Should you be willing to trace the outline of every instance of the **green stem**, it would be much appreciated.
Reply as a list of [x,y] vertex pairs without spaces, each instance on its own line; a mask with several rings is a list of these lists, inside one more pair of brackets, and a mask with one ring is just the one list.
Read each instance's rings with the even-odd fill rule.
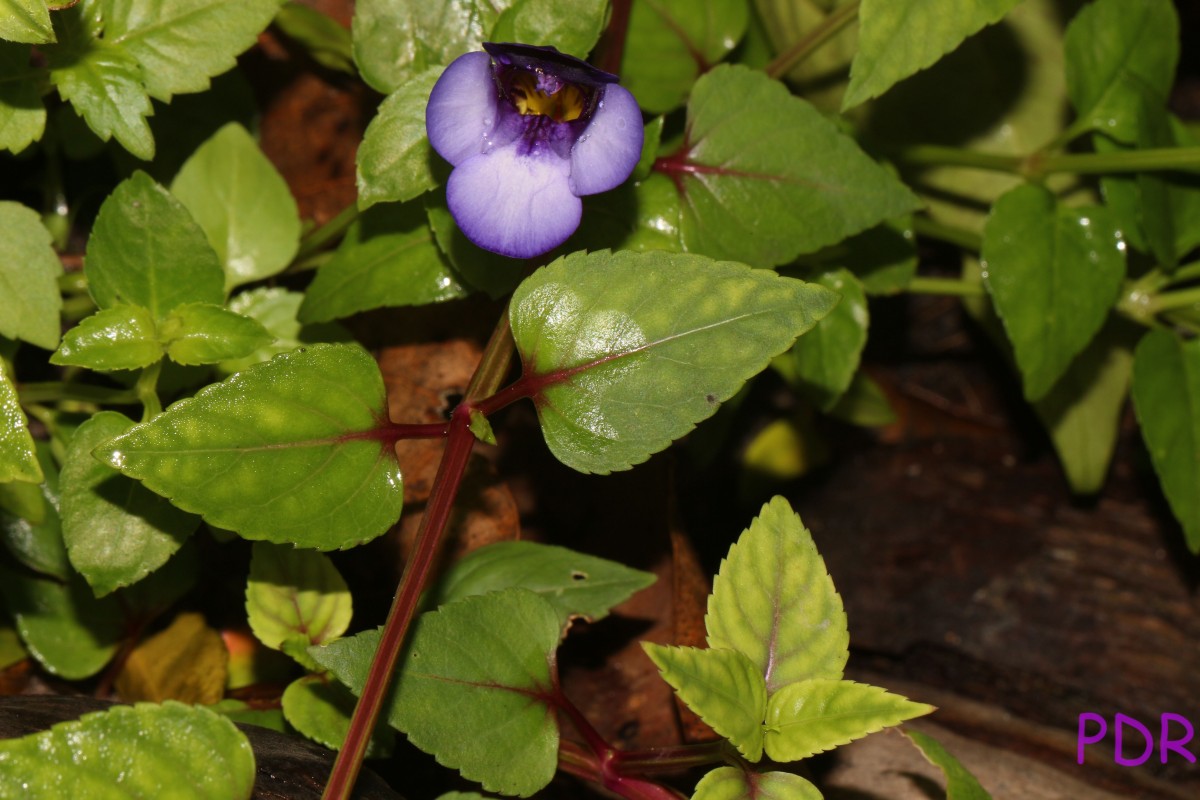
[[982,285],[955,278],[938,278],[917,276],[913,278],[906,289],[909,293],[916,294],[941,295],[963,297],[981,297],[985,295],[985,291]]
[[770,78],[781,78],[839,32],[857,17],[860,3],[856,0],[839,8],[828,16],[807,34],[766,66],[765,71]]
[[157,384],[162,368],[163,362],[161,358],[160,360],[143,369],[136,382],[135,389],[138,400],[142,403],[144,409],[142,422],[146,422],[162,412],[162,404],[157,392]]
[[1200,287],[1193,287],[1186,289],[1176,290],[1155,295],[1149,299],[1149,307],[1153,313],[1157,313],[1184,308],[1200,304]]
[[1109,153],[1058,154],[1052,155],[1037,153],[1027,156],[1000,154],[933,145],[919,145],[903,149],[895,155],[898,160],[910,165],[955,166],[1011,173],[1036,181],[1051,173],[1098,174],[1173,170],[1200,171],[1200,147],[1183,147],[1134,150]]
[[302,240],[293,263],[298,263],[320,250],[328,244],[342,236],[350,226],[361,215],[357,205],[353,204],[344,209],[331,219],[305,236]]
[[937,222],[927,217],[917,216],[913,218],[913,230],[918,235],[952,244],[976,253],[980,252],[982,245],[982,238],[979,234],[966,229]]
[[1186,330],[1193,335],[1200,335],[1200,326],[1196,322],[1178,314],[1167,312],[1164,316],[1165,320],[1172,325]]
[[1200,261],[1196,261],[1188,264],[1182,265],[1168,275],[1164,276],[1163,285],[1167,285],[1176,284],[1200,278]]
[[904,149],[895,154],[896,159],[910,165],[923,166],[956,166],[1021,174],[1026,160],[1020,156],[992,153],[935,145],[916,145]]
[[510,369],[514,352],[514,347],[507,307],[490,336],[478,367],[467,389],[465,396],[468,401],[476,402],[495,394],[501,386]]
[[112,405],[126,405],[138,402],[139,396],[135,389],[117,389],[86,384],[61,382],[20,383],[17,388],[21,404],[52,403],[62,401],[73,401]]
[[621,774],[646,774],[679,771],[694,767],[727,762],[736,763],[737,757],[731,753],[731,749],[724,739],[712,742],[642,750],[618,751],[614,758]]

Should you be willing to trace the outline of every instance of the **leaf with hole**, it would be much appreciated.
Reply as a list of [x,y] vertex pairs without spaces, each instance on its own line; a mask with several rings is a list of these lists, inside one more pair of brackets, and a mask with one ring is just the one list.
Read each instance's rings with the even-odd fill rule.
[[165,413],[96,448],[95,456],[216,526],[236,531],[244,537],[325,550],[350,547],[379,536],[400,517],[402,479],[393,449],[382,376],[370,355],[355,345],[313,345],[248,369],[171,406]]

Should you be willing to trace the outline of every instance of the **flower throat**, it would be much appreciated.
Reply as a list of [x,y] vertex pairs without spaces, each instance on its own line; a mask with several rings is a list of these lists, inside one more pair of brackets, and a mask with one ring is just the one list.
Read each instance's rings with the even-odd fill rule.
[[585,115],[591,99],[591,91],[575,84],[552,77],[539,70],[508,69],[503,72],[501,82],[506,96],[520,114],[524,116],[544,116],[558,123],[574,121]]

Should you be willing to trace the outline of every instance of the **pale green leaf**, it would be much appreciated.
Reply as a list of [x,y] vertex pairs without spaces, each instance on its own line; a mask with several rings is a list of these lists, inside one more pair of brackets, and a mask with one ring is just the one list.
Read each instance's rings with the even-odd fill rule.
[[606,616],[611,608],[654,582],[655,575],[627,567],[622,564],[560,547],[525,541],[495,543],[476,549],[452,565],[440,580],[430,600],[430,607],[441,606],[471,596],[485,594],[516,586],[538,593],[553,606],[564,626],[575,616],[594,621]]
[[991,800],[991,796],[968,770],[935,739],[919,731],[905,730],[904,734],[914,743],[930,763],[938,767],[946,777],[946,800]]
[[435,156],[428,140],[425,122],[425,108],[434,84],[442,73],[441,67],[434,67],[413,76],[385,99],[367,128],[356,156],[358,197],[359,208],[364,210],[379,202],[402,202],[414,198],[439,185],[439,180],[434,173]]
[[119,304],[108,308],[104,308],[85,318],[75,327],[66,332],[58,349],[50,358],[51,364],[79,366],[101,371],[124,370],[143,368],[155,363],[163,357],[163,350],[153,316],[149,310],[140,306]]
[[298,251],[300,232],[299,212],[287,184],[243,127],[236,122],[225,125],[195,151],[182,167],[172,183],[171,191],[191,213],[217,254],[224,268],[226,288],[269,277],[284,270]]
[[1132,392],[1136,414],[1156,473],[1173,512],[1181,524],[1190,549],[1200,553],[1200,470],[1200,339],[1182,340],[1167,330],[1155,329],[1146,334],[1136,348],[1133,369]]
[[184,206],[163,187],[141,172],[137,172],[113,191],[101,206],[88,243],[84,269],[91,295],[102,309],[122,303],[146,307],[157,320],[163,318],[179,305],[192,302],[222,304],[224,300],[224,275],[217,257],[202,231]]
[[259,322],[216,305],[204,303],[187,303],[176,307],[159,325],[159,336],[168,356],[177,363],[184,365],[199,365],[246,357],[272,342],[273,338]]
[[150,4],[139,0],[104,0],[105,40],[133,58],[140,67],[147,92],[158,100],[169,101],[173,94],[195,92],[209,88],[211,78],[233,67],[237,56],[254,44],[259,34],[268,26],[283,0],[159,0]]
[[690,254],[603,252],[573,254],[535,272],[518,287],[509,306],[513,336],[536,392],[534,397],[546,442],[559,460],[578,471],[606,473],[629,468],[661,450],[709,416],[745,382],[828,312],[836,298],[827,289],[733,263],[716,262]]
[[30,66],[31,50],[29,46],[0,41],[0,148],[19,153],[35,141],[41,138],[46,124],[46,111],[39,92],[39,85],[44,80],[45,70]]
[[87,798],[91,800],[126,800],[155,797],[177,800],[243,800],[251,797],[255,778],[255,760],[249,741],[229,720],[207,709],[170,702],[160,705],[143,703],[87,714],[77,720],[58,724],[46,731],[0,742],[0,796],[39,798]]
[[65,581],[69,579],[71,571],[63,538],[59,509],[60,501],[59,472],[51,455],[49,443],[39,442],[35,445],[38,460],[45,477],[41,485],[24,482],[0,483],[0,539],[16,559],[31,570]]
[[866,344],[869,315],[866,295],[860,281],[848,270],[841,269],[824,272],[814,277],[814,282],[830,289],[840,295],[841,300],[831,313],[818,322],[811,332],[798,341],[791,352],[795,367],[795,380],[800,391],[821,411],[830,411],[848,388],[858,369],[862,351]]
[[16,389],[10,377],[4,360],[0,358],[0,482],[19,481],[38,483],[43,480],[43,472],[37,460],[33,441],[29,432],[27,420],[20,404]]
[[1121,142],[1135,143],[1144,94],[1148,92],[1163,105],[1174,80],[1179,54],[1179,20],[1171,0],[1096,0],[1082,9],[1067,28],[1064,40],[1067,89],[1078,118],[1072,130],[1097,130]]
[[68,680],[82,679],[97,673],[115,654],[123,629],[120,604],[112,597],[97,599],[82,577],[74,576],[65,585],[56,580],[40,578],[0,566],[0,587],[21,637],[32,656],[50,672]]
[[164,564],[198,526],[199,520],[173,506],[163,498],[91,456],[95,447],[129,430],[134,423],[119,412],[101,411],[80,426],[72,438],[63,467],[61,505],[63,536],[72,565],[83,575],[99,597],[121,587],[135,583]]
[[[342,684],[329,681],[323,677],[310,675],[296,680],[285,689],[281,699],[283,714],[289,724],[306,737],[333,750],[340,750],[348,732],[356,701],[355,696]],[[394,746],[394,732],[381,721],[369,741],[365,758],[377,758],[389,756]]]
[[707,773],[697,784],[691,800],[821,800],[822,795],[814,785],[800,776],[782,772],[750,773],[740,768],[726,766],[717,768]]
[[303,46],[316,62],[327,68],[353,75],[358,75],[353,63],[351,32],[326,14],[292,0],[285,3],[274,18],[274,25],[287,36]]
[[273,338],[273,342],[266,344],[245,357],[221,361],[218,366],[219,371],[227,375],[268,360],[275,355],[291,351],[306,344],[322,342],[344,342],[352,340],[350,334],[338,323],[301,324],[297,317],[304,295],[298,292],[292,292],[280,287],[260,287],[235,296],[228,304],[229,311],[257,320]]
[[18,203],[0,200],[0,335],[12,339],[21,339],[44,349],[55,349],[59,340],[59,314],[62,303],[57,280],[63,273],[62,265],[51,245],[51,237],[36,212]]
[[986,285],[1010,340],[1028,399],[1037,400],[1047,393],[1102,326],[1119,293],[1125,274],[1125,252],[1120,233],[1107,209],[1096,207],[1073,208],[1061,205],[1047,188],[1028,183],[1007,193],[996,204],[985,228],[982,252]]
[[933,706],[913,702],[878,687],[845,680],[818,678],[786,685],[770,696],[767,707],[764,742],[767,755],[773,760],[783,762],[801,760],[909,719],[933,712]]
[[250,368],[171,406],[165,413],[96,449],[96,457],[171,499],[177,506],[202,515],[211,525],[236,531],[246,538],[327,550],[354,546],[382,534],[400,516],[402,480],[387,432],[386,400],[382,378],[372,357],[359,347],[350,345],[315,345]]
[[758,666],[743,654],[734,650],[669,647],[643,642],[643,649],[659,669],[664,680],[674,688],[678,696],[715,731],[734,745],[743,756],[753,763],[759,761],[763,753],[763,722],[767,705],[767,689]]
[[705,621],[709,647],[735,649],[747,656],[763,674],[769,692],[775,693],[785,685],[809,679],[840,679],[848,656],[848,628],[842,604],[808,530],[784,498],[776,497],[767,504],[730,549],[714,581]]
[[915,209],[921,204],[911,192],[817,110],[762,73],[737,65],[717,67],[697,81],[688,104],[686,147],[658,161],[656,169],[675,178],[682,200],[682,241],[685,249],[718,258],[735,259],[757,266],[776,266]]
[[310,669],[317,669],[305,651],[308,646],[325,644],[341,636],[349,625],[352,614],[351,595],[343,579],[327,556],[321,553],[257,541],[254,545],[246,594],[246,608],[250,626],[257,638],[268,647],[280,650],[285,642],[298,642],[302,647],[289,649],[289,654],[299,652],[301,664]]
[[0,0],[0,39],[31,44],[41,44],[54,41],[54,35],[46,0]]
[[585,59],[599,38],[605,23],[609,5],[608,0],[515,0],[499,17],[490,35],[490,41],[555,46],[559,51]]
[[[396,683],[385,711],[390,724],[406,734],[413,744],[434,756],[442,764],[483,785],[485,790],[526,797],[547,785],[556,772],[559,734],[556,718],[549,705],[556,679],[553,666],[561,631],[559,616],[546,600],[526,590],[515,588],[498,593],[467,598],[420,617],[396,673]],[[358,695],[381,636],[376,629],[310,651],[314,658]]]
[[863,0],[858,14],[860,27],[859,48],[851,66],[850,83],[842,103],[843,111],[881,94],[897,82],[934,64],[939,58],[955,49],[964,39],[1000,19],[1022,0]]
[[422,207],[418,204],[380,206],[367,212],[343,242],[332,259],[319,269],[308,289],[298,317],[302,322],[322,322],[383,306],[422,305],[466,296],[467,292],[446,264],[434,241]]
[[621,68],[623,82],[635,96],[645,111],[656,114],[669,111],[683,103],[697,78],[721,61],[736,45],[746,31],[749,15],[748,0],[708,0],[701,9],[691,0],[638,0],[632,4]]

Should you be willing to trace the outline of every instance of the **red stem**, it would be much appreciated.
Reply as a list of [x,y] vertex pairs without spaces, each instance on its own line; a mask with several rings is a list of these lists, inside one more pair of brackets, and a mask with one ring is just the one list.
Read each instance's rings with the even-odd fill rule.
[[613,74],[619,74],[626,41],[632,4],[632,0],[612,0],[612,13],[609,24],[603,36],[598,49],[602,55],[597,66],[601,69]]
[[430,577],[435,558],[469,459],[475,439],[469,428],[471,403],[465,402],[455,408],[448,427],[447,443],[419,529],[413,554],[406,566],[359,700],[356,706],[345,742],[338,754],[322,800],[349,800],[371,736],[379,717],[406,636],[416,611],[419,597]]

